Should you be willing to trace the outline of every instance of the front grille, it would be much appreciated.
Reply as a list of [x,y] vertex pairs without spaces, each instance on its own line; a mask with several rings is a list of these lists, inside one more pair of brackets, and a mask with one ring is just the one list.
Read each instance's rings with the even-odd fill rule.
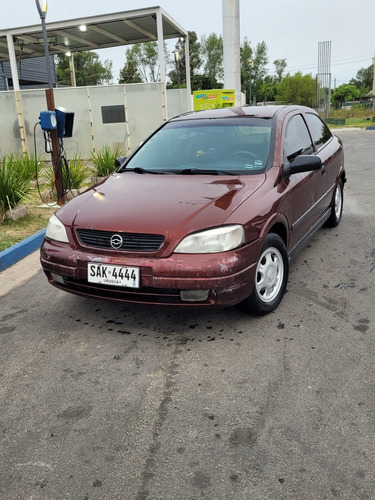
[[55,283],[58,287],[71,292],[96,298],[108,299],[118,301],[122,301],[130,303],[151,304],[178,305],[184,305],[180,297],[180,291],[175,289],[155,289],[148,287],[142,287],[138,289],[134,289],[125,287],[106,286],[89,283],[86,280],[69,277],[64,277],[64,284]]
[[128,233],[105,231],[78,229],[77,234],[79,240],[82,245],[94,248],[99,248],[103,249],[114,250],[110,242],[112,236],[116,234],[122,236],[122,245],[118,248],[115,249],[120,251],[143,252],[156,252],[160,248],[164,241],[164,235]]

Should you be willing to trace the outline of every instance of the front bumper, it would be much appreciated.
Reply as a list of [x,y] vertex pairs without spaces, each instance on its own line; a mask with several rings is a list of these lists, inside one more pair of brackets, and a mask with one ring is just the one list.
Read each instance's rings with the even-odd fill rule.
[[[213,254],[173,254],[165,259],[146,256],[137,256],[83,251],[72,248],[67,244],[45,239],[41,248],[41,265],[50,283],[63,290],[83,296],[134,303],[192,306],[229,306],[237,304],[249,296],[253,289],[255,268],[259,252],[259,240],[233,251]],[[140,288],[134,288],[98,285],[87,281],[87,264],[96,263],[140,267]],[[205,300],[188,302],[181,299],[181,290],[208,290],[208,295]]]

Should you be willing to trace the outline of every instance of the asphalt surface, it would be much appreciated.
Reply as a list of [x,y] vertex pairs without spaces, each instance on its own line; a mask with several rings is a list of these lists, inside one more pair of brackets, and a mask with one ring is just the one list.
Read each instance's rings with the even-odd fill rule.
[[73,500],[280,499],[352,499],[371,500],[375,498],[375,462],[374,345],[375,207],[373,196],[375,185],[375,131],[345,131],[337,133],[344,141],[348,181],[345,187],[345,210],[341,224],[335,229],[323,228],[292,264],[287,292],[277,311],[261,319],[248,316],[236,309],[196,311],[131,306],[78,298],[48,286],[35,253],[0,274],[0,500]]

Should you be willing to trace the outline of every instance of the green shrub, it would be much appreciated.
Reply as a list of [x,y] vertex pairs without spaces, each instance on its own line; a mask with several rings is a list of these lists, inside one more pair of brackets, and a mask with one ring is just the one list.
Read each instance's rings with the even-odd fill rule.
[[109,146],[105,145],[102,149],[98,151],[92,150],[89,154],[89,158],[92,163],[94,167],[94,172],[97,177],[106,177],[113,173],[115,169],[115,161],[117,157],[124,155],[122,151],[117,147],[113,152]]
[[362,104],[357,104],[352,106],[348,109],[331,109],[330,113],[330,117],[334,118],[338,117],[339,118],[360,118],[371,117],[373,113],[373,109],[366,109]]
[[74,158],[68,162],[69,175],[69,179],[67,175],[66,169],[63,169],[63,178],[64,186],[70,187],[70,189],[78,189],[82,187],[85,181],[91,174],[91,170],[87,164],[85,163],[80,155],[76,154]]
[[[62,169],[64,190],[67,191],[73,189],[78,189],[82,187],[85,181],[90,175],[92,171],[87,164],[83,160],[81,156],[77,153],[74,158],[67,162],[62,164]],[[46,167],[42,172],[47,182],[47,184],[52,191],[54,188],[54,172],[52,167]]]
[[4,157],[4,161],[9,164],[11,169],[16,172],[19,177],[28,180],[33,180],[37,178],[37,173],[41,169],[42,162],[38,157],[35,161],[35,157],[33,155],[29,156],[27,153],[13,154],[13,153]]
[[4,213],[5,211],[13,208],[20,204],[23,201],[30,190],[30,180],[20,173],[19,169],[15,168],[15,164],[11,155],[8,157],[4,157],[2,161],[0,161],[0,212]]

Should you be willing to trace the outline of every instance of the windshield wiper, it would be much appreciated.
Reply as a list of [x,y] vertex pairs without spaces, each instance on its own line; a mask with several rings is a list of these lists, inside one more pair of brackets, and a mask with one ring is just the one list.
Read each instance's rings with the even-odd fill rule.
[[142,167],[136,167],[134,168],[124,168],[120,171],[123,172],[134,172],[140,174],[146,174],[144,173],[153,174],[164,174],[164,172],[156,170],[151,170],[145,169]]
[[197,174],[206,175],[237,175],[236,173],[228,171],[225,171],[213,169],[209,169],[189,168],[174,172],[177,174],[186,175],[193,175]]

